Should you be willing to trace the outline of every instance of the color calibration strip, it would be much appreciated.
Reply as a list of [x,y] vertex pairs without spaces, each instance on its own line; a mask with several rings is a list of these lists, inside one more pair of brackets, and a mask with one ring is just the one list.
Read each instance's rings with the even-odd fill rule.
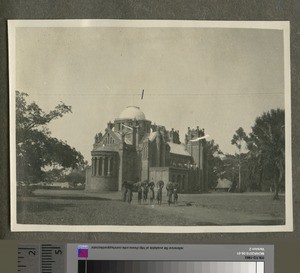
[[117,261],[109,260],[111,261],[91,260],[78,260],[78,273],[264,273],[264,262],[217,262],[212,261],[208,262],[196,261]]

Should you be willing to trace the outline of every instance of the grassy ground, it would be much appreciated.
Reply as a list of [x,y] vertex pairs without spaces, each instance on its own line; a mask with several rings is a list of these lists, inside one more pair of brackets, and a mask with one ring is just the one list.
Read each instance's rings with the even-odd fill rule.
[[125,203],[121,201],[121,193],[115,192],[98,194],[94,193],[85,193],[84,191],[54,190],[37,190],[34,196],[28,197],[18,197],[17,208],[17,219],[18,223],[24,224],[93,225],[162,225],[189,226],[214,225],[273,225],[284,224],[284,196],[281,196],[280,201],[273,201],[270,193],[244,193],[240,194],[224,193],[198,194],[179,194],[179,204],[168,206],[165,195],[162,205],[151,205],[147,203],[140,205],[137,202],[137,193],[134,193],[132,204]]

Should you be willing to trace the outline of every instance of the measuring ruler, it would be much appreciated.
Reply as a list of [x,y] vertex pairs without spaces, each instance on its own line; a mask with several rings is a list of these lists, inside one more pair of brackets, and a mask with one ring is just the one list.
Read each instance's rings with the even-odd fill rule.
[[66,266],[66,259],[65,261],[66,253],[66,249],[64,244],[19,244],[18,249],[18,272],[23,273],[64,273]]

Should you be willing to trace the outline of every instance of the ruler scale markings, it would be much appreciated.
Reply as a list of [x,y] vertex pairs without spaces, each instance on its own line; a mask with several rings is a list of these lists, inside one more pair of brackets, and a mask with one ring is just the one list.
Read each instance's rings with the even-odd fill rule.
[[42,273],[53,273],[64,272],[65,260],[64,261],[65,257],[64,254],[65,245],[55,244],[42,244],[41,247],[42,251],[41,260],[41,265]]
[[42,248],[46,249],[59,249],[62,247],[58,246],[60,247],[52,246],[49,246],[45,247]]
[[39,262],[40,256],[39,245],[37,244],[19,244],[18,247],[18,254],[17,259],[18,257],[18,262],[17,269],[18,267],[18,272],[25,273],[39,273],[39,266],[40,266]]
[[36,248],[34,247],[20,247],[17,249],[22,250],[36,250]]

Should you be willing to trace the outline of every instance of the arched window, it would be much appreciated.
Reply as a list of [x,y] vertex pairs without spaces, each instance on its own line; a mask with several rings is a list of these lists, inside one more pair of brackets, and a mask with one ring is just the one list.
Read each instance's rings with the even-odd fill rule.
[[179,174],[177,177],[177,182],[180,183],[181,183],[182,179],[181,181],[181,176]]
[[182,184],[181,175],[177,175],[177,182],[179,186],[179,190],[184,190]]

